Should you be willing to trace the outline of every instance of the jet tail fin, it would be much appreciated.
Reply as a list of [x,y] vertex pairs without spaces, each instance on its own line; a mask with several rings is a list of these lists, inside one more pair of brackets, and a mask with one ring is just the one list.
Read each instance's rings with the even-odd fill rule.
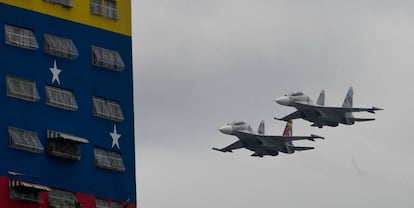
[[259,134],[265,134],[265,124],[263,119],[260,123],[258,128],[257,131]]
[[291,121],[287,121],[286,126],[283,132],[283,136],[292,136],[292,134],[293,122]]
[[323,106],[324,106],[325,102],[325,92],[323,89],[320,93],[318,98],[316,104]]
[[343,103],[342,107],[349,108],[351,108],[353,105],[353,89],[354,88],[350,87],[347,93]]

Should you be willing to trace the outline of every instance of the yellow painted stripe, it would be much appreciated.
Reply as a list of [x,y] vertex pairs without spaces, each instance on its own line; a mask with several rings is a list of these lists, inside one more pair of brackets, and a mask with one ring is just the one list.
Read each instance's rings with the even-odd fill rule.
[[72,0],[74,7],[70,8],[65,8],[60,5],[46,2],[43,0],[0,0],[1,3],[3,3],[37,12],[53,16],[64,19],[83,24],[107,30],[126,35],[131,37],[131,0],[118,0],[116,1],[118,12],[118,20],[111,19],[100,16],[94,15],[90,13],[90,0]]

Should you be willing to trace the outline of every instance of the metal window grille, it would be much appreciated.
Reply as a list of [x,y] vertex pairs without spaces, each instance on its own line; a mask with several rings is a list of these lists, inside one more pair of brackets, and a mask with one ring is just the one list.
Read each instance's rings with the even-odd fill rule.
[[14,200],[18,200],[27,201],[33,203],[40,203],[42,202],[39,196],[39,192],[36,190],[25,188],[14,187],[9,189],[9,195],[10,199]]
[[111,118],[118,121],[122,121],[124,119],[123,114],[121,110],[120,104],[114,101],[107,100],[107,104],[109,112]]
[[118,19],[118,10],[116,5],[116,1],[112,0],[104,0],[103,16],[112,19]]
[[96,97],[93,97],[93,111],[94,115],[101,117],[105,117],[103,118],[109,117],[108,111],[107,107],[106,102],[104,99]]
[[75,196],[74,193],[70,192],[63,191],[59,190],[52,189],[48,194],[49,207],[54,208],[76,208],[76,203],[77,201]]
[[97,197],[96,202],[96,208],[122,208],[122,203],[114,201],[102,199],[98,199]]
[[109,208],[109,202],[107,200],[99,199],[97,197],[96,202],[96,208]]
[[47,142],[47,146],[48,154],[53,156],[74,160],[80,160],[81,158],[81,153],[79,144],[75,142],[67,140],[59,139],[54,139],[48,138]]
[[116,71],[121,71],[124,69],[125,65],[119,53],[116,51],[95,46],[92,46],[92,64],[96,66]]
[[110,169],[118,171],[125,171],[125,167],[121,156],[120,153],[112,151],[99,148],[95,148],[94,151],[95,158],[95,162],[96,166],[103,168]]
[[29,131],[12,127],[8,127],[9,141],[9,145],[14,148],[31,152],[38,153],[42,152],[44,150],[43,146],[39,140],[36,132]]
[[5,31],[5,43],[9,45],[15,46],[28,49],[38,49],[39,47],[36,39],[33,32],[31,30],[9,25],[4,25]]
[[93,97],[93,111],[94,115],[100,117],[109,119],[117,121],[121,121],[124,120],[124,117],[119,103],[115,101],[102,99],[103,98]]
[[68,110],[77,110],[78,106],[75,98],[72,92],[72,91],[67,90],[59,88],[48,86],[45,87],[46,91],[46,103],[49,105],[56,107],[62,108]]
[[40,185],[16,180],[12,179],[9,179],[9,195],[10,199],[15,200],[19,200],[26,201],[32,203],[41,203],[42,201],[39,195],[39,192],[48,191],[52,190],[48,187]]
[[45,41],[44,42],[44,52],[51,55],[65,58],[69,59],[73,59],[72,60],[77,58],[79,54],[77,49],[74,43],[71,39],[61,37],[48,34],[44,34]]
[[106,150],[98,148],[95,148],[94,151],[95,158],[95,162],[96,166],[104,168],[111,169],[111,162],[108,156],[108,154]]
[[100,0],[90,0],[90,10],[91,14],[100,15],[102,15],[103,8],[102,1]]
[[13,97],[31,101],[35,101],[39,100],[39,95],[37,90],[36,83],[33,81],[19,78],[10,76],[6,76],[7,88],[7,95]]
[[87,139],[68,134],[59,132],[52,130],[47,130],[47,142],[48,154],[54,156],[75,160],[80,160],[81,158],[81,153],[80,144],[83,143],[90,143]]
[[124,164],[122,159],[120,153],[111,151],[108,151],[108,155],[110,159],[112,168],[116,170],[123,171],[125,170]]

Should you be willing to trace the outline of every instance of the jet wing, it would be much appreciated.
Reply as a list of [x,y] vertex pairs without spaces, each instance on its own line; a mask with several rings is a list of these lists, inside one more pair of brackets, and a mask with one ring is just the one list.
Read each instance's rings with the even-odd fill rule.
[[317,135],[313,135],[313,134],[310,136],[259,136],[259,139],[268,142],[274,141],[281,142],[279,141],[286,142],[298,140],[309,140],[314,141],[314,139],[323,139],[325,138]]
[[298,146],[297,146],[290,147],[296,151],[300,151],[309,150],[316,149],[313,147],[306,147]]
[[212,149],[217,151],[226,152],[232,152],[232,150],[239,149],[244,147],[243,143],[240,140],[235,142],[234,143],[229,145],[225,147],[220,149],[216,148],[213,147]]
[[254,138],[262,142],[267,144],[270,143],[276,143],[292,141],[299,140],[309,140],[314,141],[314,139],[324,139],[324,137],[312,134],[309,136],[281,136],[263,135],[259,135],[242,132],[239,133],[243,134],[247,137]]
[[363,112],[365,111],[371,113],[375,113],[375,111],[379,110],[383,110],[383,109],[375,107],[369,108],[358,108],[338,107],[330,107],[322,106],[312,105],[301,103],[295,103],[295,104],[299,109],[303,109],[309,111],[316,111],[320,113],[321,112],[334,112],[340,114],[356,112]]
[[299,111],[296,111],[282,118],[275,118],[277,117],[273,118],[277,120],[289,121],[300,118],[303,118],[303,114]]

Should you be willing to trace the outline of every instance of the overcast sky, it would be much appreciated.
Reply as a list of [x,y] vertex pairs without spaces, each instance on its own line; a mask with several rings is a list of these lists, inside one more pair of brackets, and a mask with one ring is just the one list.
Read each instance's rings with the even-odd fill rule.
[[[263,207],[385,207],[414,207],[414,151],[413,120],[414,18],[414,1],[370,1],[298,0],[133,0],[133,30],[135,97],[135,118],[138,206],[144,208],[212,208],[236,207],[240,208]],[[316,146],[315,150],[299,152],[292,155],[281,154],[276,157],[253,158],[248,150],[242,149],[229,153],[214,152],[211,147],[223,147],[236,141],[236,137],[222,134],[216,129],[234,120],[244,120],[256,128],[261,119],[266,121],[267,134],[281,134],[286,123],[272,120],[290,113],[295,109],[276,104],[273,99],[293,91],[302,91],[316,100],[321,88],[326,91],[326,105],[340,106],[350,85],[354,87],[354,107],[369,107],[376,106],[386,109],[375,114],[357,113],[357,117],[376,117],[376,121],[361,123],[351,126],[325,127],[321,129],[311,127],[308,121],[294,120],[293,135],[308,135],[312,133],[325,136],[326,140],[295,142],[302,146]]]

